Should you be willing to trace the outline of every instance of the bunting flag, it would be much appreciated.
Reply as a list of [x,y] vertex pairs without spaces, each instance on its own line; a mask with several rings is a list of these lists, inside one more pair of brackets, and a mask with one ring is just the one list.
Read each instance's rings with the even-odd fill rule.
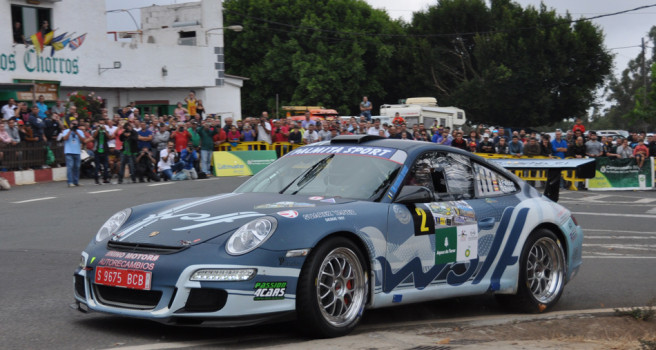
[[70,41],[69,45],[71,48],[71,50],[75,50],[76,49],[82,45],[85,39],[86,35],[86,33],[82,35],[81,35],[74,39]]
[[33,34],[30,38],[35,48],[37,55],[39,55],[43,49],[43,38],[41,32],[36,32],[38,33]]
[[54,31],[51,31],[47,33],[43,39],[43,43],[44,45],[48,45],[50,44],[52,40],[54,35]]
[[51,40],[51,44],[54,43],[58,42],[63,41],[63,40],[66,36],[69,33],[65,32],[64,34],[59,35]]

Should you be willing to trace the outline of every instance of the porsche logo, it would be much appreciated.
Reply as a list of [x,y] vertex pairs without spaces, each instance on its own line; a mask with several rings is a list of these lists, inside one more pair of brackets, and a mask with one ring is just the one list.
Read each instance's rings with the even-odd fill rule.
[[154,231],[150,233],[149,236],[149,237],[153,237],[159,234],[161,232],[157,231]]

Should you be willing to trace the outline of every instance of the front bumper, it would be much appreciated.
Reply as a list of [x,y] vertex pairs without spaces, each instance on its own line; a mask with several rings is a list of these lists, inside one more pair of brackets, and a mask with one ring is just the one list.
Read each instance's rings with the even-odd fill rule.
[[[218,321],[226,325],[239,326],[261,322],[286,315],[294,311],[296,302],[295,294],[297,281],[301,268],[210,264],[189,265],[182,271],[173,285],[158,285],[155,281],[150,291],[143,291],[125,288],[104,286],[94,283],[94,269],[78,269],[74,275],[75,301],[81,309],[131,317],[151,319],[163,322],[174,322],[183,320]],[[241,269],[243,268],[257,268],[257,274],[248,281],[231,282],[221,281],[191,281],[190,277],[196,271],[202,269]],[[257,288],[262,283],[284,283],[284,290],[271,291],[274,297],[257,297],[256,293],[261,295],[262,291]],[[153,280],[156,281],[155,276],[158,271],[153,271]]]

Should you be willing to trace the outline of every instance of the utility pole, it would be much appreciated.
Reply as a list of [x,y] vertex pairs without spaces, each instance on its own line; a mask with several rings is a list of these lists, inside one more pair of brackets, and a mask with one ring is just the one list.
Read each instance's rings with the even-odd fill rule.
[[645,42],[644,37],[640,40],[642,41],[641,45],[642,49],[642,65],[643,85],[644,89],[643,94],[643,106],[646,107],[647,103],[647,78],[646,61]]

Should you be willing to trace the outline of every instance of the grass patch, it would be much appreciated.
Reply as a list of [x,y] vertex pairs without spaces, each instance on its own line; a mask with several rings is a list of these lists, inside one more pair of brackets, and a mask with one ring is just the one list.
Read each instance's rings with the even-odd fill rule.
[[[656,298],[654,298],[649,301],[645,307],[634,307],[626,309],[614,309],[616,315],[621,316],[628,316],[633,318],[637,320],[645,321],[649,321],[654,319],[656,315],[656,310],[653,308],[656,303]],[[656,344],[653,342],[647,341],[648,343],[652,343],[652,347],[642,349],[656,350]]]

